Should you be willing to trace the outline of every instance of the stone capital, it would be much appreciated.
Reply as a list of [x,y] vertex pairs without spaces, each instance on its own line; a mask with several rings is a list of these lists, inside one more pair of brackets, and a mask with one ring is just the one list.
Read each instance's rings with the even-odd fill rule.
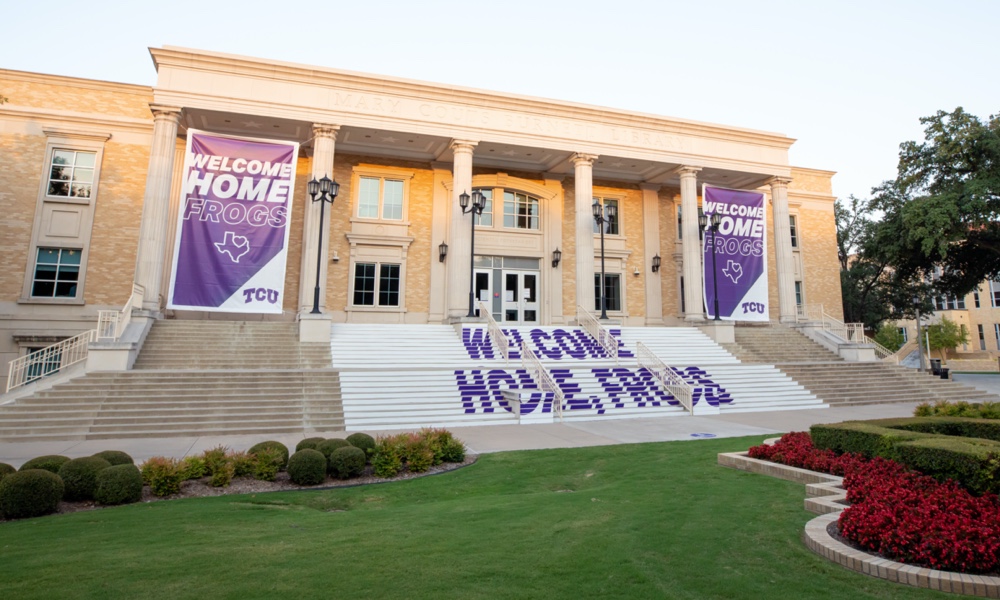
[[703,169],[701,167],[683,166],[677,170],[680,179],[683,180],[689,178],[696,178],[697,174]]
[[785,177],[776,177],[771,178],[768,183],[772,189],[781,187],[786,189],[793,179]]
[[175,123],[179,123],[182,109],[178,107],[156,104],[151,103],[149,106],[155,120],[165,119],[174,121]]
[[575,167],[586,166],[592,166],[597,159],[598,155],[582,153],[574,153],[570,158],[570,160]]
[[323,124],[315,123],[313,125],[313,134],[314,138],[324,138],[336,141],[339,131],[340,125]]
[[478,141],[458,140],[456,139],[451,141],[450,147],[454,154],[471,154],[474,152],[474,148],[478,145]]
[[650,183],[639,183],[639,190],[646,190],[650,191],[657,192],[662,188],[662,184]]

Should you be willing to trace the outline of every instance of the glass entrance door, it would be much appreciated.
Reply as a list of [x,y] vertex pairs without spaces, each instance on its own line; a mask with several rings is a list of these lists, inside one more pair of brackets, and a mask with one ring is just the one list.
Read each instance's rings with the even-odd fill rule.
[[487,269],[475,269],[474,273],[475,307],[475,312],[476,316],[480,316],[479,301],[485,302],[495,313],[496,308],[493,305],[493,298],[491,280],[491,270]]
[[538,271],[514,271],[504,269],[503,274],[503,322],[514,324],[537,324],[539,319],[538,308]]

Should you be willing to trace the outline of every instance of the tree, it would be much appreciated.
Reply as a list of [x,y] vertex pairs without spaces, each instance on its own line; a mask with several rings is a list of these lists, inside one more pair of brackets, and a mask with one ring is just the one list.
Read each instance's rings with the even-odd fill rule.
[[874,338],[876,342],[893,352],[898,351],[904,345],[905,341],[902,334],[898,328],[888,323],[883,323],[878,329]]
[[[945,359],[945,351],[954,349],[961,344],[967,344],[969,340],[968,332],[958,324],[942,316],[941,321],[927,326],[925,328],[931,351],[938,350],[940,358]],[[921,341],[922,345],[927,346],[926,342]]]
[[950,113],[939,111],[936,115],[920,119],[926,130],[923,144],[912,141],[901,144],[896,180],[887,181],[873,190],[874,196],[870,207],[885,214],[878,227],[893,269],[903,279],[918,278],[940,267],[934,286],[939,293],[963,297],[982,281],[1000,275],[1000,115],[992,115],[986,123],[959,107]]
[[920,278],[913,275],[903,276],[893,266],[894,253],[890,251],[892,241],[890,233],[876,217],[873,203],[850,195],[846,203],[837,200],[834,207],[837,230],[838,255],[841,266],[841,284],[845,322],[860,322],[874,332],[884,320],[912,317],[918,307],[913,304],[913,296],[924,299],[919,306],[921,311],[929,312],[932,308],[929,302],[930,294],[927,287]]

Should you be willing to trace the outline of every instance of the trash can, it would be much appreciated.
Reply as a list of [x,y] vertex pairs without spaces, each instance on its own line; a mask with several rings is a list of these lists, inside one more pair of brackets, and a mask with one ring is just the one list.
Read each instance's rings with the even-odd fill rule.
[[950,369],[948,368],[941,368],[940,373],[940,378],[945,380],[949,379],[949,373]]
[[931,371],[933,375],[940,375],[941,369],[941,363],[942,363],[941,359],[929,359]]

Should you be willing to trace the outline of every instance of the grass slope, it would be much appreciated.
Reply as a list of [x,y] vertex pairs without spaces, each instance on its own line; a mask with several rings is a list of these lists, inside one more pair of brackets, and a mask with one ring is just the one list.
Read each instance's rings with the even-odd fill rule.
[[810,553],[800,541],[803,525],[813,516],[802,510],[803,486],[716,466],[717,452],[741,450],[760,441],[760,437],[490,454],[462,471],[411,481],[328,491],[235,496],[164,502],[0,524],[0,589],[4,598],[463,598],[691,598],[945,598],[944,594],[900,586],[850,572]]

